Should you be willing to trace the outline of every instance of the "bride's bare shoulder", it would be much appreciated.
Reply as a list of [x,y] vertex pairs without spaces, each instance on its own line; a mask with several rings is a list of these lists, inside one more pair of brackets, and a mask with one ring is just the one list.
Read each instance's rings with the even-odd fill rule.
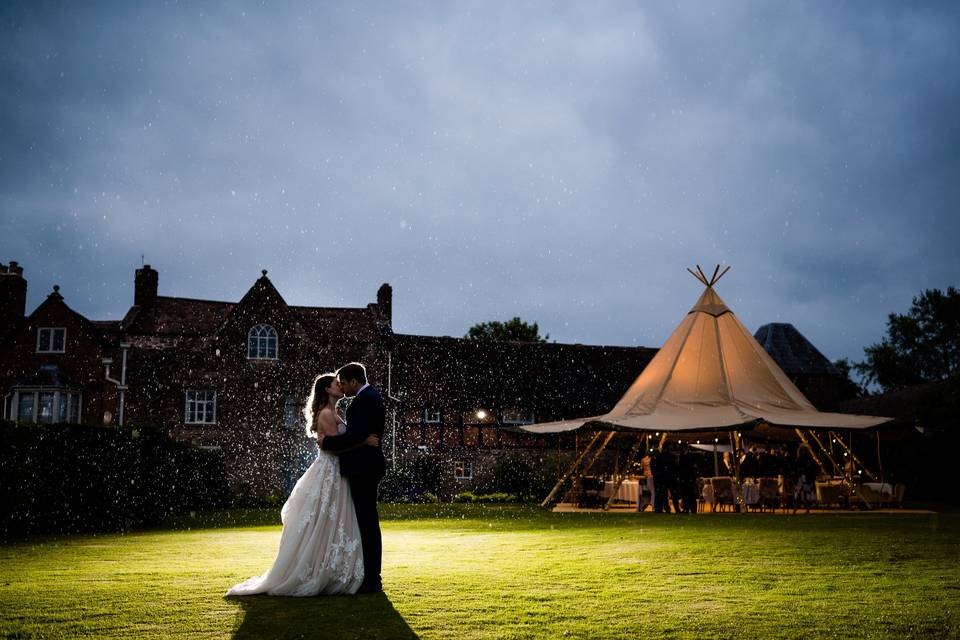
[[322,431],[327,435],[336,435],[336,427],[337,421],[335,412],[329,407],[324,406],[318,413],[316,419],[319,427],[318,431]]

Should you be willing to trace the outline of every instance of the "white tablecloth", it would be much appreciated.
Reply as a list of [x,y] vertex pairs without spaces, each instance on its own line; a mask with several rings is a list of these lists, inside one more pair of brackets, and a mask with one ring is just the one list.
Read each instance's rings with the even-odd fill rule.
[[[616,499],[636,504],[639,497],[640,483],[636,480],[624,480],[617,491]],[[613,494],[613,490],[616,483],[612,481],[606,481],[604,484],[603,497],[608,498]]]
[[863,483],[862,486],[866,487],[878,493],[883,494],[893,495],[893,486],[889,483],[870,482],[868,483]]

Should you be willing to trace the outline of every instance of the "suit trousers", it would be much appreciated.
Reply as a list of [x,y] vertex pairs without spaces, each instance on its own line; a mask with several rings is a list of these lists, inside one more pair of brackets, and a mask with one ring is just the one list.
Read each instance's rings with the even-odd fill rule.
[[377,490],[381,477],[377,475],[360,475],[347,477],[351,492],[361,537],[364,567],[364,586],[381,589],[382,540],[377,507]]

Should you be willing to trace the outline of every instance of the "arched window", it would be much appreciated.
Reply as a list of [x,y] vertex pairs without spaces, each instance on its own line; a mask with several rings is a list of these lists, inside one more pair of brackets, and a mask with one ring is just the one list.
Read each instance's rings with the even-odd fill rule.
[[277,359],[278,338],[275,329],[269,325],[261,324],[253,327],[248,334],[248,359]]

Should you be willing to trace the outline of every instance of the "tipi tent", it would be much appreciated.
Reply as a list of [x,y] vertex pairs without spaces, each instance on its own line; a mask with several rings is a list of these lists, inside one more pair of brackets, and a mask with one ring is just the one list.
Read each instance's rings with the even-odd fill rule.
[[730,310],[713,288],[729,267],[718,275],[719,266],[709,280],[698,267],[695,276],[707,287],[698,301],[622,398],[608,413],[599,416],[524,426],[525,430],[536,433],[556,433],[576,430],[585,426],[604,429],[675,432],[717,430],[763,423],[790,428],[866,429],[887,422],[890,418],[818,412]]
[[[627,467],[631,464],[643,441],[642,434],[661,435],[661,444],[669,433],[684,434],[730,430],[731,446],[739,446],[739,429],[771,432],[771,428],[793,432],[805,443],[817,444],[834,469],[841,469],[817,435],[816,430],[862,430],[888,422],[890,418],[820,412],[812,405],[729,309],[713,288],[730,267],[719,273],[719,265],[709,279],[697,265],[697,272],[690,272],[707,288],[674,332],[611,411],[599,416],[523,426],[524,430],[538,434],[570,432],[585,428],[597,432],[543,502],[547,507],[569,477],[575,479],[571,493],[577,492],[577,478],[587,473],[617,432],[632,432],[638,435],[627,459]],[[860,462],[842,439],[837,439],[855,461]],[[827,467],[811,449],[811,454],[826,473]],[[608,432],[605,438],[600,438],[602,431]]]

